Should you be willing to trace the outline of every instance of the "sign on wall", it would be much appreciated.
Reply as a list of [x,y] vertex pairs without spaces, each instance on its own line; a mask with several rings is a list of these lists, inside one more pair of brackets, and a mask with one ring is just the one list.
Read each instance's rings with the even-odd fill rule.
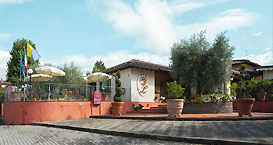
[[148,82],[148,75],[144,73],[140,73],[137,80],[137,89],[140,96],[144,97],[146,94],[149,87]]
[[95,91],[94,94],[94,104],[101,104],[101,95],[100,91]]

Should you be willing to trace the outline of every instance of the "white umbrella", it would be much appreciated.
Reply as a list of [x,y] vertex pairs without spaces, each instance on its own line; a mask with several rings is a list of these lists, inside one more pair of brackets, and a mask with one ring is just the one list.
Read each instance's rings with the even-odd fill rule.
[[105,73],[99,72],[95,72],[97,73],[93,73],[88,76],[87,77],[88,81],[91,82],[101,82],[106,81],[112,78],[111,77],[111,76]]
[[[31,76],[31,82],[43,82],[48,81],[53,77],[45,74],[34,74],[32,75]],[[25,78],[28,80],[30,80],[30,76],[29,76]]]
[[50,66],[41,66],[43,67],[39,67],[35,68],[36,72],[41,74],[45,74],[55,76],[65,76],[65,72],[57,68]]
[[111,79],[111,76],[105,73],[99,72],[95,72],[97,73],[93,73],[88,76],[87,77],[88,81],[91,82],[96,82],[97,86],[96,84],[97,87],[96,90],[99,90],[99,82],[107,81],[107,80]]

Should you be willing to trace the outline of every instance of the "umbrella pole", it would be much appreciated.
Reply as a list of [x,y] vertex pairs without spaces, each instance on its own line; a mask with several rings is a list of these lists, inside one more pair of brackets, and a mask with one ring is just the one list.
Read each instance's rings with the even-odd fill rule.
[[98,82],[96,82],[96,90],[99,91],[100,85],[100,83]]

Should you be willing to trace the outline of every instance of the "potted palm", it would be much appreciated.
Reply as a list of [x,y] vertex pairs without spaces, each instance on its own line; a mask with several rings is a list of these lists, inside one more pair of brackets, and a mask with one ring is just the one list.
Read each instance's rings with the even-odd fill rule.
[[173,82],[171,82],[167,83],[167,101],[166,99],[167,105],[167,110],[170,118],[171,117],[180,117],[182,112],[184,103],[184,99],[179,99],[182,98],[182,94],[184,93],[185,89],[184,87],[183,89],[179,83],[178,85],[176,81]]
[[113,75],[115,77],[115,81],[116,89],[115,87],[116,94],[114,96],[114,102],[110,104],[112,104],[112,113],[115,115],[119,115],[120,117],[121,113],[122,115],[124,102],[122,102],[122,96],[121,98],[122,94],[121,83],[119,79],[120,77],[120,71],[117,72],[117,73]]
[[235,101],[239,116],[241,116],[246,115],[251,116],[251,113],[254,101],[255,101],[255,98],[252,98],[251,94],[250,96],[251,88],[249,85],[249,82],[247,80],[249,77],[249,75],[246,70],[246,65],[242,65],[240,69],[240,73],[239,78],[240,76],[240,81],[237,85],[236,91],[237,95],[236,99]]

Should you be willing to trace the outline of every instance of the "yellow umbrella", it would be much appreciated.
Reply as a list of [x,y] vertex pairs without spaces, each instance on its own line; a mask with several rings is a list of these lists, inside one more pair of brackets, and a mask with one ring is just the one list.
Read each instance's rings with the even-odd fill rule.
[[65,72],[57,68],[50,66],[44,66],[36,68],[35,67],[36,72],[40,74],[45,74],[53,76],[65,76]]
[[[45,74],[34,74],[32,75],[31,76],[31,82],[44,82],[48,81],[53,77]],[[29,76],[25,78],[28,80],[30,80],[30,76]]]
[[106,81],[112,78],[111,77],[111,76],[105,73],[99,72],[94,73],[90,74],[87,78],[90,83],[93,82],[101,82]]

